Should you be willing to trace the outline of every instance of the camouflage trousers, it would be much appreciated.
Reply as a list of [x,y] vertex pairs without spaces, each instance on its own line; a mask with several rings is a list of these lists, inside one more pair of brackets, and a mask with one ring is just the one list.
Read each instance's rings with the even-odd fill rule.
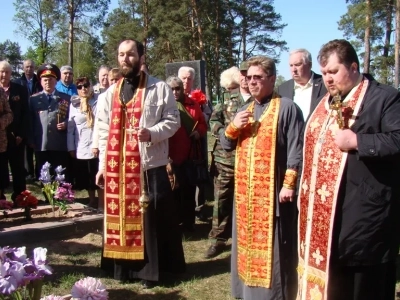
[[209,237],[213,243],[220,242],[226,242],[232,235],[232,220],[233,208],[234,186],[234,167],[216,162],[215,165],[214,188],[214,203],[212,225],[212,229],[209,234]]

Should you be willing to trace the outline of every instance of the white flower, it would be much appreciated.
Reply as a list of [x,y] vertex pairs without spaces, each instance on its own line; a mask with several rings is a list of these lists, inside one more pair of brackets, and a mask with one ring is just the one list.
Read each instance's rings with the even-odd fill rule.
[[14,255],[17,261],[21,262],[25,262],[27,258],[26,251],[26,247],[24,246],[22,247],[20,247],[15,250],[17,251],[14,251]]
[[101,281],[95,278],[91,277],[87,277],[76,282],[72,288],[71,293],[72,297],[81,300],[108,300],[108,293],[105,287],[101,282]]
[[33,252],[34,252],[34,261],[35,265],[39,265],[45,263],[47,256],[47,250],[46,248],[38,247],[36,248],[35,248]]

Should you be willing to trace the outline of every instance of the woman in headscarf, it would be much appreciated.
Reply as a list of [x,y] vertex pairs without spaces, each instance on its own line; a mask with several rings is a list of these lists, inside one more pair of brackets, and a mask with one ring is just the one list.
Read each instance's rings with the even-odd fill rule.
[[[74,188],[80,190],[84,189],[88,190],[89,198],[89,206],[98,209],[103,210],[103,190],[96,186],[95,181],[95,177],[98,171],[98,155],[92,153],[92,138],[96,112],[97,100],[89,80],[87,77],[79,77],[76,81],[78,95],[72,96],[69,114],[68,129],[68,150],[70,154],[75,160],[74,168],[76,181]],[[99,204],[96,203],[95,193],[96,189],[99,200]]]

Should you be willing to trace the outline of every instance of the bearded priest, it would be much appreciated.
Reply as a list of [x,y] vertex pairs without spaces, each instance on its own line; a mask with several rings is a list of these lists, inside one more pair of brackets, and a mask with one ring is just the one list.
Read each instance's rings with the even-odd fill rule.
[[159,281],[160,271],[179,272],[185,271],[185,263],[177,213],[171,187],[166,168],[168,161],[168,140],[180,127],[180,115],[170,87],[165,83],[139,70],[144,60],[144,45],[133,39],[128,39],[121,42],[118,49],[118,60],[122,78],[105,92],[104,100],[99,104],[96,118],[99,132],[99,171],[95,181],[105,189],[104,225],[104,239],[103,256],[114,260],[114,278],[125,281],[136,278],[142,279],[142,285],[146,288],[152,287]]

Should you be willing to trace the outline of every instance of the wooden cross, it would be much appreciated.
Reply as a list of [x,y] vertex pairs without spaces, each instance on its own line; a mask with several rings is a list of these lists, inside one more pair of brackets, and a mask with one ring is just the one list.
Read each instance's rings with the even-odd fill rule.
[[330,109],[333,111],[331,112],[336,111],[337,113],[337,122],[339,129],[344,129],[344,119],[342,113],[342,108],[346,106],[342,103],[340,94],[338,94],[333,97],[332,102],[330,105]]

